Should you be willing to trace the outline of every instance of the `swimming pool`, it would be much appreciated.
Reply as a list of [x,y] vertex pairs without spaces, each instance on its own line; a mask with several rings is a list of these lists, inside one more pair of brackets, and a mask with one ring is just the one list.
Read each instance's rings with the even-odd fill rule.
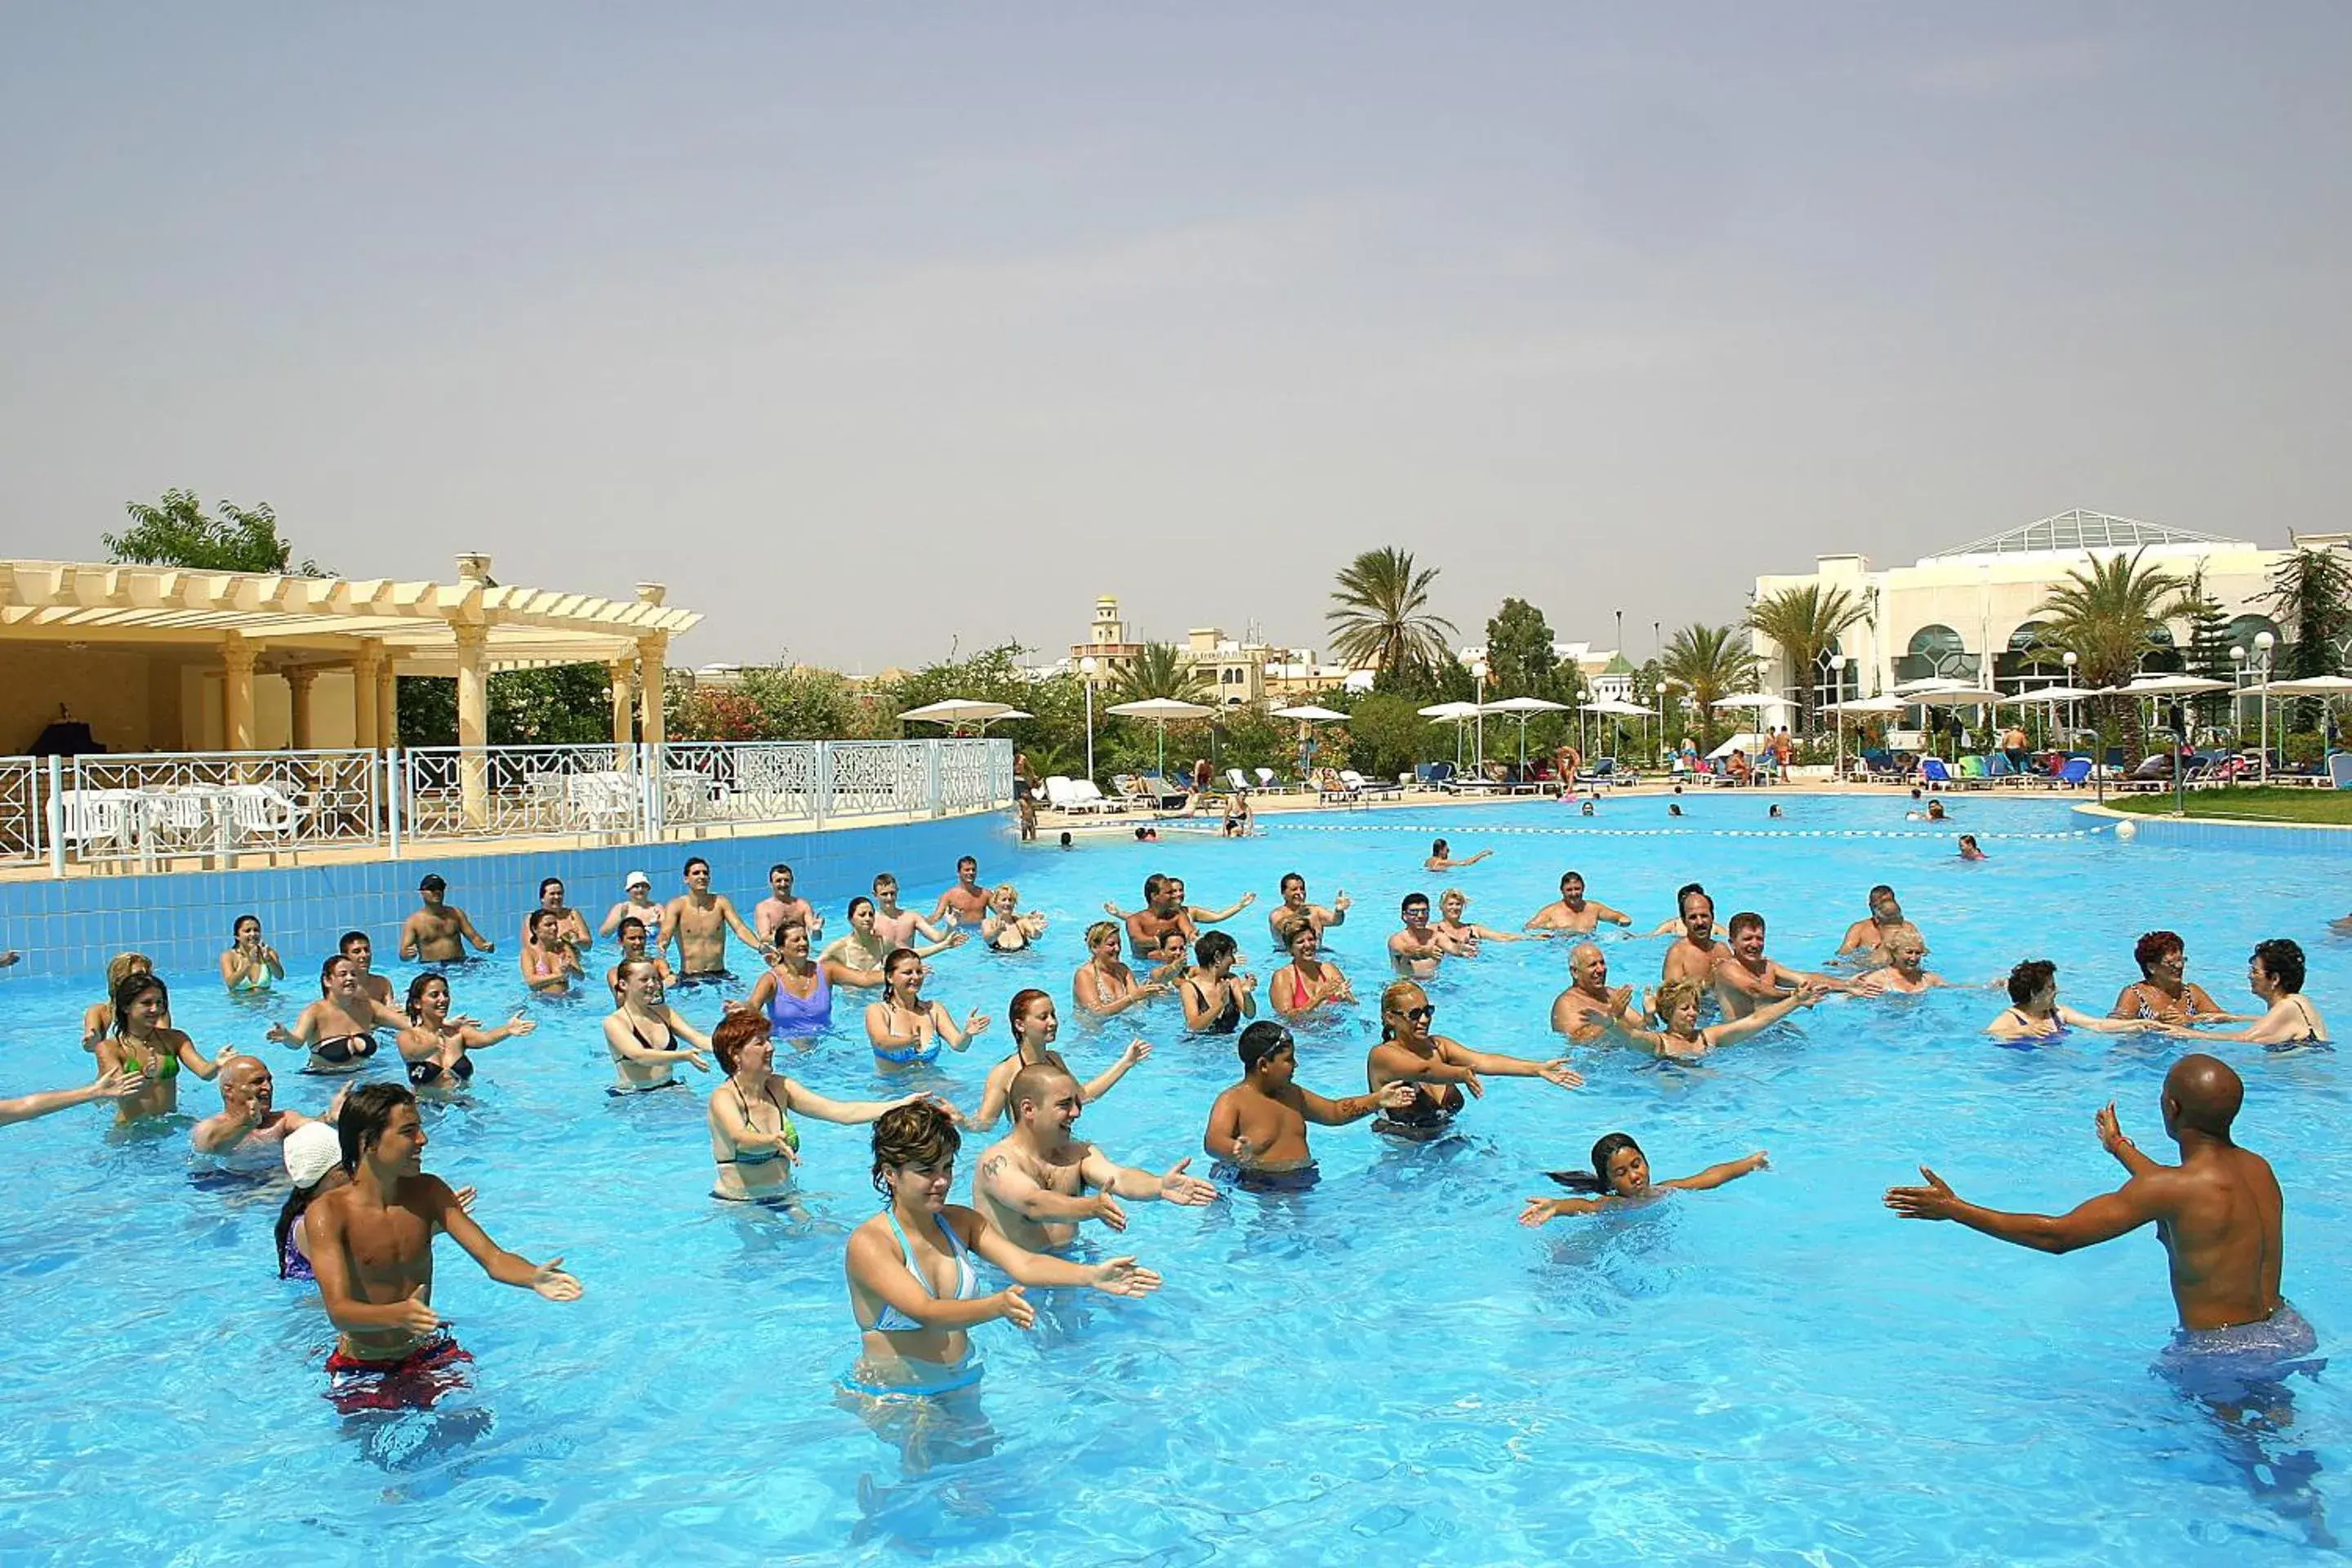
[[[2352,1412],[2328,1374],[2298,1383],[2280,1432],[2234,1436],[2148,1372],[2172,1322],[2160,1251],[2147,1235],[2055,1260],[1886,1214],[1878,1195],[1924,1158],[1969,1196],[2011,1208],[2058,1210],[2118,1180],[2090,1124],[2110,1097],[2141,1143],[2163,1151],[2155,1090],[2177,1046],[2098,1038],[2025,1052],[1979,1036],[2000,999],[1976,990],[1875,1005],[1834,1001],[1695,1068],[1581,1050],[1582,1090],[1497,1081],[1448,1143],[1396,1148],[1359,1127],[1316,1132],[1323,1184],[1301,1199],[1234,1194],[1204,1210],[1134,1205],[1126,1240],[1168,1283],[1140,1304],[1055,1292],[1032,1334],[988,1325],[980,1412],[877,1435],[832,1387],[855,1348],[840,1271],[845,1231],[873,1211],[863,1130],[804,1126],[806,1222],[713,1203],[700,1094],[610,1100],[595,1002],[535,1003],[536,1035],[482,1052],[471,1102],[429,1111],[428,1169],[482,1189],[477,1215],[500,1241],[536,1258],[562,1253],[588,1292],[567,1307],[494,1286],[444,1244],[435,1299],[478,1361],[472,1390],[426,1414],[346,1426],[320,1396],[331,1333],[310,1289],[275,1280],[269,1237],[278,1197],[194,1181],[184,1137],[111,1142],[90,1110],[0,1132],[16,1200],[0,1219],[0,1299],[17,1331],[0,1376],[0,1556],[79,1561],[446,1560],[1091,1563],[2179,1563],[2304,1559],[2315,1509],[2343,1513]],[[1159,1049],[1079,1123],[1117,1159],[1156,1168],[1195,1155],[1210,1099],[1237,1075],[1230,1039],[1186,1040],[1171,1002],[1095,1030],[1067,1005],[1082,926],[1157,868],[1182,874],[1196,905],[1259,901],[1229,925],[1262,978],[1275,964],[1264,916],[1285,870],[1358,902],[1326,946],[1370,995],[1401,894],[1463,886],[1475,920],[1515,929],[1571,866],[1647,930],[1688,879],[1769,918],[1776,957],[1821,963],[1875,880],[1894,882],[1948,976],[1989,981],[2022,955],[2055,958],[2067,1001],[2104,1012],[2152,923],[2187,936],[2192,975],[2231,1005],[2255,939],[2297,937],[2323,1008],[2352,994],[2352,950],[2325,933],[2347,905],[2329,860],[2117,842],[2054,802],[1960,799],[1940,831],[1902,824],[1900,801],[1783,797],[1783,823],[1750,795],[1691,797],[1670,832],[1661,802],[1611,802],[1589,823],[1550,805],[1265,819],[1265,838],[1006,849],[983,867],[1055,920],[1040,954],[941,956],[929,994],[998,1021],[940,1079],[963,1105],[1006,1047],[1004,1002],[1032,983],[1055,995],[1073,1066],[1099,1066],[1139,1028]],[[2352,1119],[2337,1057],[2218,1047],[2248,1079],[2241,1139],[2275,1162],[2288,1196],[2287,1289],[2331,1349],[2352,1241]],[[1772,1170],[1632,1218],[1517,1226],[1520,1201],[1617,1128],[1638,1136],[1663,1176],[1766,1148]],[[1451,964],[1431,989],[1443,1031],[1475,1046],[1546,1056],[1566,944],[1524,943]],[[232,1004],[207,975],[175,974],[174,1018],[208,1051],[227,1040],[265,1050],[286,1105],[316,1111],[328,1090],[260,1035],[313,993],[314,954],[292,955],[279,1005]],[[10,1093],[76,1080],[89,982],[16,982],[1,994]],[[1360,1089],[1370,1014],[1301,1035],[1299,1081],[1334,1094]],[[880,1089],[847,994],[836,1038],[779,1068],[835,1095]],[[502,1019],[522,996],[503,954],[455,981],[459,1009]],[[1433,832],[1496,858],[1444,878],[1418,870]],[[1654,979],[1663,941],[1612,944],[1616,979]],[[929,907],[950,868],[898,865],[912,906]],[[1994,858],[1960,865],[1956,832],[1978,832]],[[838,930],[849,886],[812,888]],[[707,1027],[718,1004],[704,991],[681,1005]],[[217,1095],[188,1083],[183,1110],[209,1112]]]

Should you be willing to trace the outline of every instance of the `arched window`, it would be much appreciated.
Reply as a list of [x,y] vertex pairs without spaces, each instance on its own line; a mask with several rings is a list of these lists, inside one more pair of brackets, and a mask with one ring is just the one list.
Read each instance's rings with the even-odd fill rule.
[[1978,678],[1978,658],[1967,652],[1959,634],[1946,625],[1933,624],[1919,628],[1910,637],[1906,653],[1895,661],[1896,684],[1917,679],[1944,679],[1972,680]]
[[2137,668],[2141,673],[2179,673],[2184,668],[2183,660],[2169,629],[2160,625],[2150,628],[2148,636],[2155,647],[2141,656]]
[[1843,651],[1835,639],[1817,658],[1812,674],[1812,705],[1816,713],[1825,704],[1857,698],[1861,695],[1861,669],[1859,662],[1849,658],[1842,670],[1832,668],[1832,658]]
[[2063,683],[2065,672],[2062,654],[2047,641],[2048,624],[2042,622],[2028,621],[2011,631],[2005,649],[1995,658],[1995,686],[2004,691],[2023,691]]
[[2243,614],[2231,619],[2225,632],[2225,640],[2230,646],[2244,647],[2252,659],[2255,652],[2255,639],[2262,632],[2269,632],[2275,642],[2284,640],[2277,624],[2268,616],[2253,614]]

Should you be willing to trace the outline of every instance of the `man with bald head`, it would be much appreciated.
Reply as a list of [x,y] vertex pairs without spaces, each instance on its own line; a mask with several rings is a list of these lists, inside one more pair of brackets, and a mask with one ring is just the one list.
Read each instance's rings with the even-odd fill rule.
[[213,1157],[224,1168],[266,1173],[282,1166],[282,1143],[287,1135],[310,1120],[297,1111],[273,1108],[274,1084],[268,1067],[257,1058],[239,1054],[222,1058],[218,1080],[223,1104],[222,1111],[197,1123],[192,1134],[194,1152]]
[[1891,1188],[1884,1202],[1904,1218],[1956,1221],[2002,1241],[2059,1254],[2109,1241],[2153,1221],[2170,1260],[2170,1282],[2180,1328],[2158,1363],[2167,1373],[2204,1383],[2216,1374],[2250,1381],[2277,1373],[2287,1360],[2307,1354],[2316,1344],[2313,1329],[2281,1295],[2283,1197],[2268,1163],[2232,1142],[2231,1125],[2242,1101],[2243,1085],[2231,1067],[2210,1056],[2194,1053],[2177,1061],[2166,1077],[2160,1101],[2164,1127],[2181,1152],[2179,1165],[2163,1164],[2143,1152],[2119,1129],[2112,1103],[2097,1114],[2095,1126],[2103,1146],[2130,1173],[2122,1187],[2059,1215],[2006,1213],[1966,1202],[1927,1167],[1920,1167],[1927,1186]]
[[1032,1251],[1054,1251],[1070,1244],[1082,1222],[1096,1218],[1121,1231],[1128,1222],[1120,1202],[1160,1199],[1189,1205],[1206,1204],[1219,1195],[1213,1184],[1185,1173],[1189,1157],[1159,1175],[1116,1163],[1095,1146],[1069,1136],[1085,1103],[1078,1085],[1066,1066],[1048,1060],[1021,1069],[1007,1096],[1013,1121],[1012,1131],[982,1154],[973,1181],[974,1206],[1016,1245]]
[[1576,1042],[1588,1043],[1600,1037],[1613,1023],[1634,1028],[1643,1027],[1643,1017],[1633,1005],[1632,986],[1609,987],[1606,956],[1597,943],[1587,942],[1579,943],[1570,953],[1570,985],[1555,999],[1551,1013],[1551,1028]]

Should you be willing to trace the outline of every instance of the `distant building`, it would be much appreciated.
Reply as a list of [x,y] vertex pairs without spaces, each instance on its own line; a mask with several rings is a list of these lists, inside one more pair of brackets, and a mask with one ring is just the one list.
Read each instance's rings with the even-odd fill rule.
[[[1218,626],[1192,627],[1176,649],[1181,663],[1198,671],[1215,694],[1212,700],[1223,707],[1279,705],[1345,685],[1351,673],[1347,668],[1318,663],[1312,648],[1278,647],[1250,637],[1233,638]],[[1087,640],[1070,645],[1067,662],[1053,667],[1053,672],[1079,673],[1098,688],[1115,683],[1120,671],[1147,647],[1148,640],[1132,635],[1115,595],[1097,598]],[[1085,660],[1093,660],[1092,671],[1086,670]]]
[[[1589,642],[1555,640],[1551,646],[1556,665],[1561,668],[1575,668],[1580,679],[1583,701],[1604,696],[1630,700],[1634,668],[1616,650],[1596,650]],[[1471,669],[1486,658],[1486,646],[1468,645],[1456,651],[1460,663]]]
[[[1143,652],[1144,643],[1129,640],[1117,596],[1106,595],[1097,598],[1087,641],[1070,646],[1071,667],[1097,688],[1113,683],[1121,668]],[[1092,660],[1091,670],[1082,661]]]

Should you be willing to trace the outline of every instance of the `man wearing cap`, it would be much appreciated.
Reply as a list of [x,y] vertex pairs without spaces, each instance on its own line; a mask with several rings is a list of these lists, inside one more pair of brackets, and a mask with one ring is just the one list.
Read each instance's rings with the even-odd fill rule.
[[777,931],[788,921],[798,921],[807,928],[813,945],[821,935],[823,916],[813,905],[794,893],[794,874],[790,865],[781,863],[772,866],[768,876],[772,894],[755,907],[753,927],[761,942],[772,943]]
[[547,877],[540,884],[538,905],[527,913],[521,926],[521,942],[525,946],[530,944],[532,923],[540,911],[544,910],[557,915],[556,936],[560,942],[583,956],[593,943],[583,913],[566,902],[564,884],[560,878]]
[[652,884],[649,875],[641,869],[628,871],[625,882],[625,898],[611,908],[599,928],[599,936],[614,935],[624,919],[635,918],[644,924],[647,947],[657,952],[662,949],[662,923],[667,915],[667,907],[651,898]]
[[1253,1191],[1298,1191],[1315,1185],[1318,1175],[1307,1140],[1307,1121],[1332,1127],[1355,1122],[1379,1110],[1405,1110],[1416,1095],[1410,1082],[1391,1082],[1377,1091],[1334,1100],[1295,1085],[1295,1038],[1286,1026],[1263,1019],[1242,1031],[1237,1048],[1245,1077],[1222,1092],[1211,1109],[1202,1147],[1217,1162],[1211,1177]]
[[481,936],[462,909],[446,902],[446,881],[439,874],[427,874],[418,884],[423,906],[405,920],[402,929],[399,955],[404,961],[432,963],[456,962],[465,958],[465,943],[470,942],[478,952],[494,952],[496,944]]
[[273,1108],[273,1077],[265,1063],[251,1056],[235,1055],[222,1060],[218,1081],[223,1103],[221,1111],[198,1122],[192,1134],[195,1152],[214,1157],[222,1168],[264,1174],[274,1170],[281,1162],[281,1146],[289,1134],[311,1120],[299,1112]]

